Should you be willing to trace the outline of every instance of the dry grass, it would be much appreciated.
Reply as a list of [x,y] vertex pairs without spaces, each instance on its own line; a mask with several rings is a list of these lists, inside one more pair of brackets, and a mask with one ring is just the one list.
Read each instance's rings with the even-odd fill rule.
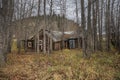
[[109,53],[103,52],[105,53],[98,52],[94,54],[93,53],[91,57],[88,61],[88,59],[84,59],[82,58],[82,54],[80,50],[62,50],[64,51],[54,52],[50,55],[40,54],[35,54],[37,53],[30,54],[32,53],[20,55],[16,54],[9,54],[7,58],[7,64],[6,68],[3,69],[3,72],[7,75],[10,80],[119,80],[120,78],[120,55],[116,54]]

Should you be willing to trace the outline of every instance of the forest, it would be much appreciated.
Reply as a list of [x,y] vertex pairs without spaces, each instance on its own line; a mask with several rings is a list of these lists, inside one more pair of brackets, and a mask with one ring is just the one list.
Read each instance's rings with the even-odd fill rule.
[[120,80],[120,0],[0,0],[0,80]]

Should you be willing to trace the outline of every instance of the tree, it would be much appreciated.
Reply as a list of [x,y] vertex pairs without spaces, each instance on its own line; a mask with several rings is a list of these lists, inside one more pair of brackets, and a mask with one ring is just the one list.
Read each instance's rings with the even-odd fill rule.
[[46,27],[46,0],[44,0],[44,23],[45,21],[44,25],[45,25],[43,28],[43,38],[44,36],[43,41],[43,52],[46,53],[46,33],[45,35]]
[[92,27],[91,22],[91,0],[88,0],[88,8],[87,21],[87,55],[88,53],[89,57],[92,52],[92,29],[91,25]]
[[106,3],[106,15],[105,13],[106,17],[105,20],[106,32],[106,50],[109,51],[110,51],[110,16],[109,18],[110,14],[110,0],[107,0]]
[[65,16],[66,16],[66,0],[61,0],[61,23],[64,25],[60,27],[62,27],[62,48],[63,50],[65,45],[64,42],[64,35],[66,24],[67,24]]
[[8,53],[9,53],[8,48],[10,48],[10,44],[9,44],[11,41],[11,36],[12,38],[11,33],[11,28],[7,26],[10,26],[10,24],[12,20],[14,8],[14,0],[8,0],[10,1],[6,0],[2,0],[0,4],[0,26],[1,24],[0,29],[0,66],[4,64],[5,62],[5,54]]
[[[39,22],[40,22],[40,9],[41,9],[41,0],[38,0],[38,11],[37,12],[39,13],[37,15],[38,18],[36,19],[36,30],[37,30],[38,34],[37,34],[37,41],[36,38],[35,38],[35,44],[37,44],[37,53],[39,53],[40,52],[40,47],[39,47],[40,46],[40,40],[39,40]],[[36,36],[35,37],[36,37]],[[35,46],[36,46],[36,45]]]
[[77,26],[78,26],[76,31],[77,31],[78,43],[78,47],[80,50],[80,42],[81,44],[80,39],[80,34],[82,33],[80,33],[79,20],[78,13],[79,15],[78,10],[78,0],[75,0],[76,10],[76,18]]
[[103,0],[101,0],[101,11],[99,12],[100,20],[99,18],[100,23],[99,28],[99,46],[100,48],[99,47],[100,51],[103,51],[102,44],[103,38],[102,33],[103,35]]
[[[53,13],[53,0],[50,0],[50,6],[49,4],[50,8],[49,13],[50,16],[48,18],[48,31],[52,32],[52,28],[51,30],[52,27],[51,23],[52,25],[52,20],[51,22],[52,18],[53,16],[54,18]],[[52,38],[48,38],[48,44],[49,42],[48,47],[48,54],[52,52],[53,45],[52,42]]]
[[81,0],[81,24],[83,36],[82,39],[82,43],[83,55],[85,57],[87,57],[86,48],[86,35],[85,26],[86,28],[85,21],[85,11],[84,4],[84,0]]

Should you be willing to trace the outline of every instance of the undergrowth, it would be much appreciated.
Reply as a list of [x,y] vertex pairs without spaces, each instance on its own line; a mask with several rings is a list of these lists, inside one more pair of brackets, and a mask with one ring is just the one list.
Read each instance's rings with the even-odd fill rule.
[[62,51],[58,51],[51,53],[53,54],[46,55],[48,54],[41,54],[31,53],[19,55],[17,54],[8,54],[7,59],[7,64],[6,68],[3,69],[4,73],[10,77],[7,77],[11,80],[120,80],[120,56],[119,54],[103,52],[97,52],[93,54],[92,55],[90,59],[86,59],[82,58],[82,54],[81,50],[70,50],[66,49]]

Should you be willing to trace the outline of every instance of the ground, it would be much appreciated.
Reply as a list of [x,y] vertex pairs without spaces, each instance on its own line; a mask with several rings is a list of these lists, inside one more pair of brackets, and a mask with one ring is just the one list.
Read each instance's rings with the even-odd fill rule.
[[66,48],[66,50],[54,52],[53,53],[48,55],[46,54],[28,53],[18,54],[12,53],[7,55],[7,62],[6,67],[1,69],[0,72],[0,80],[120,80],[120,55],[115,52],[109,52],[111,53],[105,52],[97,52],[93,54],[92,55],[90,59],[85,59],[82,57],[82,53],[81,50],[67,50]]

